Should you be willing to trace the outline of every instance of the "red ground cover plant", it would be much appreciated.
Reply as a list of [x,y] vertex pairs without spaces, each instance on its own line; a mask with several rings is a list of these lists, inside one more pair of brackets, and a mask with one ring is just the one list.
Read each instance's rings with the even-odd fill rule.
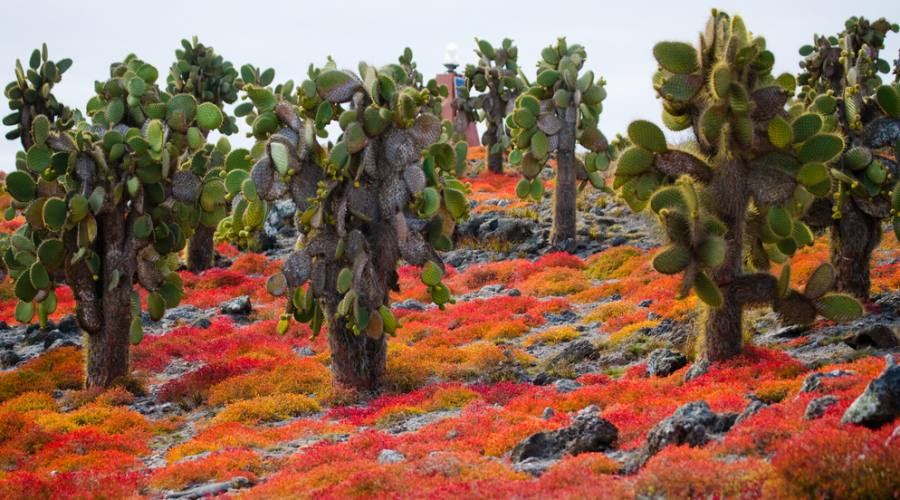
[[[179,324],[163,334],[151,333],[132,352],[132,367],[158,402],[172,402],[183,408],[183,416],[144,416],[134,409],[143,400],[118,387],[107,391],[81,391],[83,354],[74,347],[56,348],[0,374],[0,498],[132,498],[241,475],[262,482],[234,496],[249,498],[415,497],[618,498],[661,495],[670,497],[885,498],[900,496],[898,440],[889,440],[895,424],[874,430],[838,424],[842,413],[884,367],[884,360],[872,357],[810,369],[783,351],[809,340],[803,337],[770,348],[748,347],[740,357],[712,365],[705,375],[684,383],[685,367],[666,377],[647,377],[645,363],[634,363],[621,372],[581,374],[578,389],[568,393],[504,378],[506,372],[534,374],[542,369],[530,353],[583,335],[582,325],[547,325],[550,315],[578,309],[603,342],[621,342],[666,319],[685,321],[693,318],[695,301],[675,299],[675,286],[649,267],[654,251],[620,245],[584,259],[564,253],[472,265],[460,271],[449,266],[444,281],[457,296],[497,283],[520,291],[521,295],[462,301],[440,310],[394,309],[401,326],[388,345],[389,390],[375,398],[332,390],[326,336],[311,339],[308,326],[293,324],[285,336],[275,334],[275,315],[283,303],[265,293],[265,279],[280,263],[261,254],[241,253],[229,245],[218,245],[218,252],[234,261],[229,268],[182,274],[187,292],[184,304],[212,310],[210,326]],[[634,476],[617,475],[620,464],[600,452],[566,457],[537,479],[514,470],[506,455],[525,436],[570,425],[573,413],[593,403],[619,430],[618,448],[631,451],[642,445],[650,429],[685,403],[703,399],[717,412],[741,412],[753,396],[772,404],[728,431],[723,440],[700,448],[670,447],[657,454]],[[900,244],[888,232],[872,266],[873,292],[900,289]],[[515,198],[515,176],[481,174],[471,180],[473,199]],[[828,251],[822,240],[793,258],[793,276],[799,285]],[[255,307],[248,324],[217,313],[218,303],[246,293]],[[399,299],[429,300],[416,268],[401,267]],[[798,392],[808,374],[838,369],[853,372],[847,376],[823,379],[817,392]],[[812,398],[831,393],[838,401],[815,421],[802,417]],[[12,317],[12,287],[0,283],[0,321]],[[56,319],[75,310],[70,291],[62,287]],[[404,454],[403,462],[380,464],[378,455],[387,448]],[[151,470],[144,463],[152,454],[165,459],[165,465]],[[505,208],[482,205],[475,210],[528,208],[516,200]],[[0,227],[8,232],[18,224],[14,220]],[[391,433],[412,423],[409,432]],[[547,407],[556,413],[543,419]]]

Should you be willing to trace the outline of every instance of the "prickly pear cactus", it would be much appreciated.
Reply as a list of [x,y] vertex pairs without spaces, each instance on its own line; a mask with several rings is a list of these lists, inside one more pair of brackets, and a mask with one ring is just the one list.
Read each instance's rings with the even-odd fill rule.
[[[84,119],[60,106],[48,91],[59,78],[45,52],[32,58],[28,75],[17,65],[17,79],[5,89],[12,108],[18,112],[17,130],[25,151],[17,154],[16,169],[6,177],[6,188],[13,198],[13,212],[24,215],[26,222],[10,239],[8,248],[3,249],[3,260],[15,282],[17,320],[30,323],[36,313],[42,319],[56,307],[55,287],[64,279],[75,295],[79,325],[88,335],[87,385],[105,386],[128,373],[128,342],[137,343],[142,339],[141,301],[132,284],[136,282],[149,292],[145,305],[152,319],[159,319],[167,308],[177,306],[182,296],[182,283],[175,269],[186,235],[199,220],[194,207],[198,198],[210,207],[225,201],[208,193],[196,175],[186,176],[178,161],[206,152],[204,133],[221,125],[222,117],[215,105],[198,104],[192,94],[168,94],[157,87],[158,70],[132,55],[111,66],[109,79],[95,83],[96,95],[87,103]],[[69,64],[56,63],[56,71]]]
[[[598,188],[604,185],[601,172],[607,169],[613,151],[598,126],[603,101],[606,97],[605,81],[589,70],[580,74],[587,56],[584,47],[576,44],[569,45],[563,37],[557,43],[543,49],[535,82],[516,99],[514,108],[505,120],[510,132],[514,149],[509,156],[510,163],[518,166],[523,176],[516,189],[521,198],[542,199],[544,191],[543,181],[538,177],[552,155],[556,155],[557,169],[554,202],[552,243],[557,246],[568,246],[567,242],[574,241],[576,216],[576,184],[579,179],[583,187],[588,181]],[[575,157],[576,142],[588,150],[583,160]]]
[[[384,334],[393,334],[398,324],[389,307],[388,291],[398,288],[396,266],[400,259],[423,268],[421,277],[439,307],[452,301],[448,288],[440,281],[445,271],[437,250],[448,250],[452,245],[444,229],[449,222],[468,217],[467,187],[453,176],[465,158],[466,146],[450,144],[450,124],[439,119],[442,93],[433,80],[419,89],[403,65],[389,65],[379,69],[361,62],[358,73],[338,69],[330,60],[324,68],[310,68],[307,78],[294,93],[290,84],[273,89],[248,84],[244,89],[254,108],[251,114],[258,142],[251,155],[254,162],[241,183],[240,198],[250,201],[270,202],[283,197],[291,197],[298,208],[296,223],[301,235],[292,254],[286,259],[281,272],[271,277],[267,286],[273,295],[288,297],[287,308],[278,325],[279,332],[286,331],[292,319],[310,324],[315,335],[327,322],[336,382],[365,390],[377,387],[384,369],[386,346]],[[327,137],[326,127],[336,122],[342,132],[334,144],[326,148],[316,139]]]
[[833,196],[818,202],[806,219],[816,227],[830,227],[832,262],[837,270],[837,288],[850,293],[863,300],[868,300],[870,287],[869,268],[872,253],[879,243],[882,235],[882,220],[893,218],[895,231],[900,235],[900,217],[892,200],[898,176],[897,153],[900,149],[900,84],[883,81],[883,77],[890,77],[891,65],[879,56],[888,33],[899,28],[883,18],[871,22],[863,18],[852,17],[846,21],[844,31],[833,37],[816,36],[813,44],[802,47],[800,52],[805,58],[801,65],[803,71],[798,78],[801,88],[797,104],[790,109],[793,118],[813,125],[821,122],[821,129],[839,131],[846,139],[840,159],[832,164]]
[[[167,92],[171,94],[191,94],[200,105],[197,119],[202,125],[202,130],[217,130],[226,136],[238,131],[234,117],[225,112],[224,105],[236,102],[239,82],[237,70],[211,47],[205,46],[194,36],[191,42],[183,38],[180,48],[175,51],[177,61],[171,65],[167,79]],[[187,265],[191,271],[198,272],[212,267],[214,258],[213,234],[220,220],[224,217],[227,207],[218,202],[210,203],[210,198],[220,200],[224,191],[223,180],[217,175],[208,175],[211,171],[222,172],[225,157],[231,150],[230,144],[223,136],[215,146],[208,143],[202,153],[192,155],[190,165],[177,174],[179,179],[192,184],[198,182],[193,176],[199,177],[203,195],[196,200],[193,212],[199,219],[199,223],[187,225],[191,230],[185,235],[188,239],[187,252]],[[196,143],[206,139],[205,132],[203,137],[188,137]],[[214,105],[218,111],[209,106]]]
[[481,140],[487,151],[488,169],[495,173],[502,173],[504,153],[510,149],[511,141],[504,122],[506,116],[512,112],[516,97],[525,90],[525,82],[518,77],[519,67],[517,61],[518,48],[507,37],[496,50],[488,41],[476,39],[477,48],[475,52],[479,59],[478,63],[467,65],[464,71],[466,86],[457,90],[457,96],[454,102],[457,112],[454,128],[457,134],[463,135],[471,122],[485,121],[487,126]]
[[[766,49],[764,38],[752,36],[741,19],[714,10],[697,48],[682,42],[660,42],[652,50],[660,66],[652,81],[663,102],[663,123],[672,130],[692,130],[696,140],[676,149],[669,146],[661,129],[649,121],[638,120],[627,127],[631,145],[617,159],[614,186],[633,209],[642,210],[649,205],[658,218],[670,243],[654,257],[654,268],[664,274],[683,274],[681,295],[693,292],[709,307],[704,334],[704,355],[711,360],[725,359],[741,351],[742,313],[744,306],[771,304],[784,320],[794,323],[810,323],[818,313],[832,319],[847,319],[862,314],[861,305],[848,295],[827,294],[831,281],[823,279],[803,293],[789,289],[768,272],[770,261],[783,262],[800,247],[813,243],[813,234],[800,219],[816,195],[829,195],[831,183],[829,166],[839,158],[844,142],[841,132],[803,126],[785,112],[785,103],[795,84],[791,75],[771,76],[774,55]],[[835,271],[827,264],[816,272],[828,276]]]

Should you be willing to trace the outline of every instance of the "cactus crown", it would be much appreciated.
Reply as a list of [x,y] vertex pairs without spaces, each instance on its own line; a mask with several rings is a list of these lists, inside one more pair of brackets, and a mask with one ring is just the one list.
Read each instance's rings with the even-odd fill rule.
[[[231,62],[227,61],[212,48],[204,45],[194,36],[190,42],[184,38],[181,42],[182,48],[175,50],[176,60],[172,65],[167,76],[167,92],[171,94],[185,93],[193,95],[199,103],[213,103],[221,110],[225,104],[234,103],[238,98],[236,83],[239,74]],[[226,115],[218,129],[222,134],[229,135],[238,131],[234,118]]]
[[[124,222],[121,250],[126,264],[130,264],[141,285],[150,292],[147,306],[153,320],[161,317],[165,308],[177,306],[182,294],[181,280],[176,272],[177,255],[197,218],[192,209],[194,200],[200,196],[200,184],[176,182],[180,161],[195,162],[195,153],[206,151],[204,134],[220,125],[221,117],[217,107],[203,108],[190,93],[170,95],[157,87],[158,70],[130,54],[124,61],[111,65],[109,80],[95,82],[96,95],[89,100],[85,112],[90,122],[66,111],[49,93],[50,81],[59,82],[59,74],[50,69],[43,93],[26,97],[15,90],[37,82],[37,74],[28,82],[20,81],[6,90],[12,107],[22,99],[30,109],[49,112],[31,117],[31,126],[22,139],[28,150],[17,155],[16,170],[7,176],[6,187],[14,200],[13,209],[26,217],[26,223],[15,232],[2,252],[4,262],[15,280],[18,302],[16,318],[24,322],[31,321],[36,311],[42,320],[56,308],[55,287],[64,267],[68,283],[79,299],[79,320],[86,331],[99,329],[90,304],[81,304],[82,298],[93,297],[98,304],[103,290],[132,286],[133,275],[119,268],[103,269],[112,236],[99,230]],[[133,293],[131,339],[137,343],[142,337],[139,298]],[[22,129],[29,114],[21,111],[18,125]],[[42,59],[47,69],[46,56],[37,56],[34,66]]]
[[[829,195],[832,181],[828,165],[837,160],[845,142],[839,131],[820,120],[807,124],[805,116],[790,118],[783,108],[796,83],[791,75],[771,76],[775,56],[767,50],[764,38],[752,36],[741,19],[714,10],[697,47],[681,42],[660,42],[652,50],[660,66],[652,81],[663,102],[662,122],[672,130],[692,129],[696,140],[679,148],[670,148],[661,129],[649,121],[638,120],[628,126],[629,147],[618,158],[614,186],[633,209],[642,210],[649,205],[664,227],[670,244],[653,259],[656,270],[668,274],[683,273],[682,296],[694,290],[702,301],[716,308],[724,302],[720,286],[736,286],[744,268],[766,272],[771,261],[784,262],[801,246],[813,244],[813,232],[800,220],[815,197]],[[858,304],[846,296],[828,300],[829,310],[820,299],[785,290],[777,295],[753,300],[759,302],[772,302],[782,315],[811,322],[817,312],[836,318],[838,305],[858,311]],[[745,241],[749,243],[749,255],[744,256]],[[760,275],[760,290],[767,281]]]
[[517,187],[517,194],[523,198],[530,197],[539,200],[543,193],[543,184],[537,177],[559,145],[560,131],[565,127],[574,127],[577,142],[589,151],[582,160],[577,161],[577,175],[583,184],[589,180],[595,187],[603,186],[602,172],[606,170],[613,155],[613,149],[598,127],[603,101],[606,97],[604,78],[596,79],[593,71],[589,70],[579,74],[587,57],[585,49],[580,45],[575,44],[569,45],[563,37],[557,43],[543,49],[537,67],[538,74],[535,81],[515,102],[515,109],[506,117],[506,124],[510,131],[514,148],[510,155],[510,163],[519,167],[524,178]]
[[[447,91],[433,80],[422,85],[408,50],[399,63],[378,68],[360,62],[358,73],[339,69],[331,59],[323,68],[309,66],[308,77],[294,91],[292,82],[273,89],[258,85],[244,85],[244,90],[254,109],[246,114],[252,117],[257,144],[230,167],[226,182],[235,174],[244,178],[234,199],[241,203],[269,202],[290,196],[297,207],[297,226],[302,236],[280,272],[269,279],[268,288],[275,295],[289,295],[287,310],[279,323],[279,331],[285,332],[291,319],[309,323],[317,334],[326,317],[342,321],[353,331],[378,339],[397,328],[387,303],[389,290],[397,287],[396,262],[401,258],[414,265],[423,266],[422,278],[439,307],[451,301],[449,290],[441,281],[444,267],[435,251],[451,249],[445,226],[468,215],[467,187],[454,177],[465,166],[466,144],[450,144],[449,124],[440,121],[440,104]],[[247,226],[247,213],[238,221],[239,209],[220,223],[220,233]],[[342,132],[334,144],[325,147],[316,139],[328,137],[327,127],[336,121]],[[259,120],[272,120],[264,127],[256,127]]]
[[509,38],[505,38],[498,49],[485,40],[476,39],[477,47],[474,52],[478,57],[478,64],[468,64],[464,71],[466,86],[458,89],[455,105],[458,111],[458,119],[455,125],[457,133],[463,134],[470,121],[487,120],[496,130],[489,145],[487,136],[483,137],[482,142],[491,147],[491,154],[507,150],[510,145],[510,139],[503,123],[505,116],[511,112],[514,100],[525,88],[525,83],[518,76],[519,67],[517,61],[518,49]]
[[900,149],[900,83],[884,82],[882,75],[889,76],[892,69],[888,61],[879,57],[888,33],[900,29],[883,18],[871,22],[864,18],[852,17],[846,21],[844,31],[834,37],[816,36],[813,45],[802,46],[799,53],[806,58],[800,63],[803,70],[798,79],[801,86],[798,103],[790,109],[792,114],[818,115],[827,126],[839,128],[848,139],[840,161],[833,166],[832,175],[836,182],[831,218],[840,218],[847,203],[852,203],[868,216],[878,219],[896,216],[900,210],[900,192],[893,197],[890,190],[897,189],[897,153]]

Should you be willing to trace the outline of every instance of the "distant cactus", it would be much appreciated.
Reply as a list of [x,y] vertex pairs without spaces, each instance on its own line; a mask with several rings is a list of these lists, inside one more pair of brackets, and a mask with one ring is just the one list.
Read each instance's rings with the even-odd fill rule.
[[815,227],[831,227],[831,260],[837,271],[836,288],[852,294],[862,300],[868,300],[870,288],[870,264],[872,253],[882,238],[882,220],[892,218],[895,232],[900,236],[900,187],[897,183],[898,171],[897,156],[900,146],[900,73],[893,83],[884,83],[880,74],[890,75],[891,63],[879,57],[887,32],[899,30],[883,18],[873,22],[853,16],[845,24],[845,30],[835,37],[815,37],[814,44],[801,47],[800,53],[806,57],[801,64],[803,71],[797,79],[802,86],[798,104],[790,110],[792,115],[804,115],[804,120],[825,122],[826,126],[839,130],[847,139],[840,160],[833,165],[834,190],[831,198],[817,201],[806,220]]
[[[390,309],[388,292],[398,286],[397,264],[400,259],[422,268],[422,279],[439,307],[452,301],[449,290],[441,281],[445,269],[436,251],[452,247],[445,230],[447,223],[468,216],[467,187],[455,179],[455,173],[465,161],[466,144],[450,145],[450,124],[439,119],[443,90],[432,80],[419,90],[408,70],[413,66],[392,64],[379,69],[360,62],[359,73],[338,69],[331,60],[324,68],[310,68],[307,78],[294,93],[292,84],[281,85],[274,90],[253,84],[244,88],[255,108],[251,113],[258,143],[253,149],[255,161],[234,199],[270,201],[290,196],[298,208],[296,225],[301,233],[294,250],[285,261],[282,270],[266,283],[271,294],[289,297],[287,308],[277,325],[280,332],[286,331],[291,319],[309,323],[315,335],[327,323],[335,383],[363,390],[377,390],[386,367],[386,333],[393,334],[398,324]],[[335,144],[327,149],[316,138],[327,136],[326,127],[335,121],[343,131]],[[222,232],[234,231],[236,212],[219,225]]]
[[516,97],[524,90],[526,84],[518,77],[517,48],[510,39],[504,39],[500,47],[495,49],[488,41],[475,39],[478,47],[475,52],[479,59],[476,65],[467,65],[465,69],[466,87],[457,90],[458,94],[454,104],[457,109],[457,119],[454,125],[457,134],[464,134],[470,122],[485,120],[487,129],[482,136],[481,141],[487,151],[487,166],[489,171],[496,173],[503,173],[504,153],[510,148],[511,142],[503,121],[512,111]]
[[[517,185],[517,194],[522,198],[541,199],[544,191],[543,182],[538,176],[552,155],[556,156],[557,165],[553,212],[552,245],[566,248],[576,237],[576,181],[581,180],[583,185],[589,181],[596,187],[603,187],[602,171],[608,168],[612,150],[607,140],[598,128],[599,115],[602,111],[602,101],[606,98],[605,81],[589,70],[579,75],[587,56],[584,48],[578,44],[568,45],[563,37],[556,44],[543,49],[536,80],[515,102],[515,109],[506,117],[506,124],[510,130],[514,149],[510,154],[510,163],[518,166],[524,178]],[[588,150],[583,162],[575,156],[576,141]]]
[[95,83],[96,94],[86,105],[87,122],[58,103],[50,92],[71,61],[50,62],[45,49],[33,53],[27,72],[17,61],[16,78],[4,91],[14,112],[3,122],[18,127],[6,136],[20,139],[26,151],[17,154],[16,169],[6,177],[6,188],[14,200],[10,215],[22,214],[27,222],[11,236],[1,255],[15,283],[17,320],[28,323],[37,315],[42,324],[56,306],[55,287],[63,277],[75,296],[77,321],[87,334],[87,387],[107,386],[128,375],[129,342],[138,343],[143,335],[140,297],[133,287],[135,281],[148,291],[147,310],[152,319],[159,319],[167,308],[177,306],[182,296],[182,281],[176,272],[178,252],[185,247],[185,236],[197,225],[196,200],[213,212],[225,202],[217,191],[206,189],[197,175],[180,166],[180,159],[192,157],[194,162],[207,153],[205,133],[222,125],[223,117],[217,106],[210,103],[199,104],[191,94],[168,94],[157,87],[158,70],[131,55],[110,67],[110,79]]
[[[225,112],[224,105],[234,103],[237,99],[237,83],[238,72],[229,61],[225,60],[210,47],[203,45],[194,37],[191,41],[181,40],[181,48],[176,50],[176,62],[172,64],[167,79],[167,92],[171,94],[185,93],[193,95],[198,103],[210,103],[216,106],[224,119],[216,129],[226,136],[238,132],[235,118]],[[199,216],[199,224],[188,234],[187,255],[187,268],[196,273],[212,267],[214,258],[213,234],[219,221],[225,214],[225,206],[215,204],[215,212],[209,212],[198,199],[194,210]],[[203,179],[204,188],[222,192],[221,178],[205,176],[212,170],[221,171],[225,155],[230,152],[230,144],[223,137],[215,147],[209,144],[207,154],[194,156],[196,160],[191,167],[191,172]]]
[[761,37],[751,37],[741,18],[713,10],[698,49],[681,42],[659,42],[653,50],[660,67],[652,81],[663,102],[663,121],[671,130],[692,130],[697,141],[678,148],[670,148],[661,130],[651,122],[639,120],[629,124],[628,135],[633,146],[624,151],[617,161],[614,186],[633,209],[649,206],[665,229],[669,244],[653,258],[654,269],[665,274],[683,273],[682,296],[693,290],[708,307],[703,338],[703,356],[712,361],[728,358],[742,351],[742,314],[745,306],[771,304],[786,323],[811,323],[818,313],[835,320],[849,319],[862,314],[861,305],[850,296],[828,293],[834,281],[834,270],[828,263],[816,270],[803,292],[789,290],[790,267],[786,263],[779,279],[768,273],[770,261],[783,262],[801,246],[813,243],[812,232],[800,219],[816,194],[828,195],[831,181],[827,166],[837,159],[843,147],[843,136],[818,124],[814,128],[787,115],[784,107],[795,81],[789,74],[774,78],[770,73],[775,59]]

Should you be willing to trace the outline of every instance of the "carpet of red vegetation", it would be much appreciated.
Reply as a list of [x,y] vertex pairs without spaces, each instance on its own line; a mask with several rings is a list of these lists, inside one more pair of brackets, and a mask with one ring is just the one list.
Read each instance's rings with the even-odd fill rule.
[[[131,498],[242,476],[259,483],[237,495],[248,498],[288,498],[364,496],[403,497],[631,498],[635,496],[789,498],[891,498],[900,494],[900,441],[890,439],[894,424],[875,430],[838,424],[842,413],[884,367],[884,360],[870,356],[817,370],[852,369],[854,375],[823,380],[824,393],[799,393],[803,379],[813,372],[781,349],[751,347],[741,356],[713,366],[706,375],[684,383],[685,368],[663,378],[648,378],[643,365],[634,365],[621,375],[596,373],[580,376],[581,388],[569,393],[508,380],[503,368],[535,369],[538,362],[525,347],[560,343],[579,336],[572,324],[545,329],[545,314],[582,307],[584,322],[615,343],[664,318],[689,319],[697,304],[692,300],[675,300],[675,280],[655,274],[648,263],[653,253],[627,246],[612,248],[585,260],[566,254],[549,254],[535,261],[520,259],[474,265],[461,272],[449,268],[445,282],[458,296],[495,283],[519,289],[523,294],[460,302],[442,310],[395,310],[403,328],[389,341],[387,391],[375,400],[361,401],[356,395],[332,389],[326,336],[311,339],[309,327],[294,324],[285,336],[275,334],[275,316],[284,303],[265,294],[264,279],[280,263],[224,245],[218,251],[235,259],[231,268],[182,275],[188,292],[184,303],[207,309],[237,295],[249,294],[255,309],[248,326],[217,315],[208,328],[180,324],[163,335],[149,335],[132,352],[132,368],[158,401],[180,406],[180,415],[149,418],[128,407],[135,398],[123,390],[81,391],[83,353],[71,347],[52,350],[0,375],[0,498]],[[514,470],[505,455],[522,439],[535,432],[567,426],[574,412],[593,403],[619,430],[619,449],[637,449],[653,426],[684,403],[703,399],[716,411],[741,412],[751,395],[773,404],[731,429],[724,439],[701,448],[671,447],[654,456],[637,475],[618,476],[619,464],[599,452],[565,458],[538,479]],[[873,270],[874,291],[900,289],[900,244],[887,234]],[[794,279],[800,284],[827,252],[824,241],[793,259]],[[401,290],[394,298],[428,300],[416,268],[401,268]],[[509,193],[515,177],[483,175],[471,180],[475,192]],[[819,420],[802,418],[809,400],[827,392],[839,399]],[[393,435],[388,429],[417,415],[437,412],[441,417],[414,431]],[[14,302],[9,282],[0,285],[0,320],[11,321]],[[63,288],[55,318],[74,311],[71,294]],[[383,449],[398,450],[407,460],[382,465],[377,458]],[[553,418],[541,418],[546,407],[556,410]],[[595,305],[616,294],[620,299]],[[636,305],[652,298],[650,308]]]

